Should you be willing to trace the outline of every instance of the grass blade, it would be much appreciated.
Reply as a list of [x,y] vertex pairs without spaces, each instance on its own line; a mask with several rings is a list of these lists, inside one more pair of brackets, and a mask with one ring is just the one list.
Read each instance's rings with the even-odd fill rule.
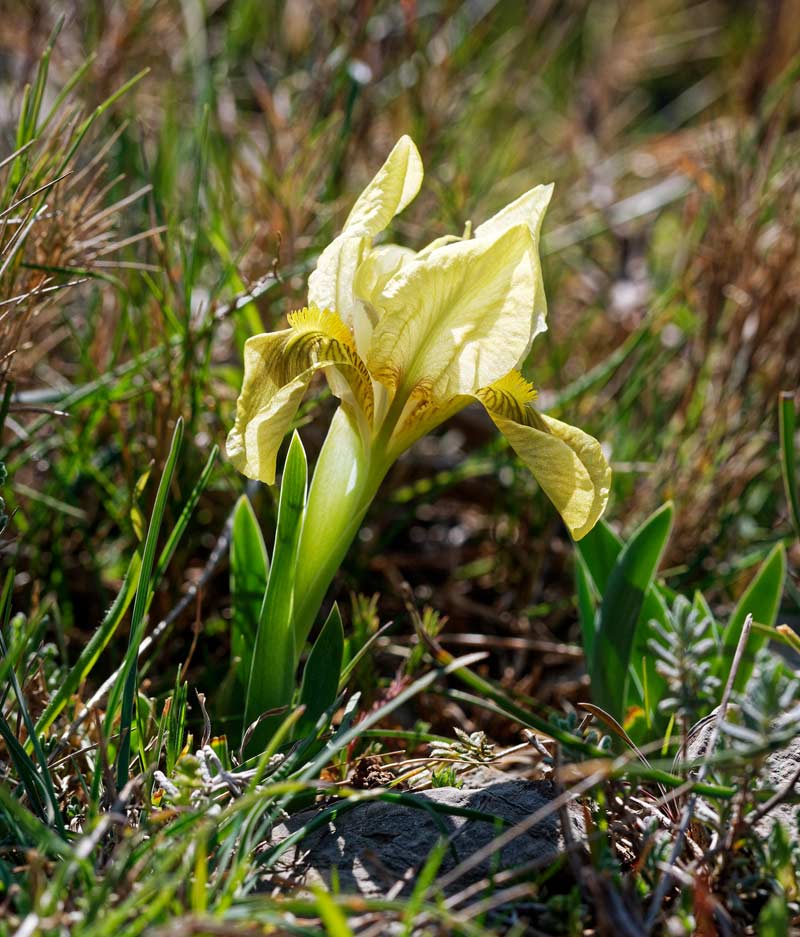
[[117,785],[120,790],[128,780],[133,711],[137,686],[137,658],[139,645],[144,635],[145,625],[145,614],[151,589],[151,579],[157,543],[169,489],[177,461],[183,435],[183,422],[180,417],[176,423],[169,454],[161,477],[145,542],[140,573],[133,608],[128,649],[120,676],[111,694],[106,715],[105,727],[108,734],[122,694],[122,704],[120,726],[120,741],[117,760]]
[[36,730],[39,735],[45,734],[95,664],[100,654],[111,639],[128,610],[138,584],[141,565],[140,555],[136,553],[131,559],[120,590],[97,630],[96,630],[54,695],[50,700],[36,723]]
[[354,937],[353,932],[349,926],[345,915],[328,892],[317,888],[315,895],[318,912],[325,929],[325,933],[331,937]]
[[415,884],[403,915],[403,926],[402,937],[413,937],[415,920],[421,909],[427,893],[434,884],[440,867],[448,849],[448,841],[443,837],[436,843],[428,856]]
[[219,451],[219,447],[214,445],[198,480],[185,503],[177,520],[171,531],[158,559],[153,577],[153,586],[155,587],[162,577],[172,559],[176,548],[185,530],[197,504],[211,477]]
[[796,453],[795,448],[796,414],[794,400],[794,394],[787,392],[782,392],[779,396],[779,418],[781,463],[784,485],[796,536],[800,540],[800,495],[798,491]]
[[[42,819],[50,825],[55,827],[62,836],[66,836],[62,815],[46,759],[21,687],[13,667],[8,670],[8,677],[17,700],[20,714],[31,742],[38,764],[38,768],[29,756],[4,717],[0,713],[0,731],[33,804],[38,806]],[[7,632],[11,608],[11,593],[14,580],[14,569],[8,570],[0,603],[0,616],[4,620],[0,632],[0,652],[5,660],[8,654],[3,633]]]

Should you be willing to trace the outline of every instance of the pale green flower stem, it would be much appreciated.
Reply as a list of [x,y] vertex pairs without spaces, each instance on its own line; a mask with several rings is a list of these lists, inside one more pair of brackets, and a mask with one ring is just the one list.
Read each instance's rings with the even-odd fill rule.
[[299,545],[295,580],[293,617],[297,654],[302,649],[332,581],[362,523],[364,516],[391,464],[379,436],[367,450],[354,420],[341,406],[335,414],[319,456],[310,487],[303,529]]

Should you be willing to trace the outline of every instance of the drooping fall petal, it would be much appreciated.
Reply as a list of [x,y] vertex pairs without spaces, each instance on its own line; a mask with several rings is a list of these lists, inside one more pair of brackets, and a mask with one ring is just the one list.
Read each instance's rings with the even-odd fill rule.
[[480,390],[476,396],[484,405],[495,424],[537,480],[561,515],[574,538],[578,540],[591,530],[601,515],[607,503],[611,481],[611,470],[597,440],[575,427],[533,410],[529,403],[535,393],[529,384],[515,371],[497,383]]
[[236,421],[227,439],[227,454],[234,466],[247,476],[270,484],[274,483],[277,453],[315,371],[325,369],[333,392],[352,405],[360,420],[372,421],[373,401],[371,380],[364,364],[357,354],[349,330],[333,312],[312,307],[289,315],[290,328],[279,332],[254,336],[245,343],[243,387],[237,403]]

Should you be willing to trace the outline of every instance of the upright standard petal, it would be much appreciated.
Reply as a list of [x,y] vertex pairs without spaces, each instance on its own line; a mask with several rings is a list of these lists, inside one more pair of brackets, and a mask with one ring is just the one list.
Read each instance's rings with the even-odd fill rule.
[[597,440],[577,428],[533,410],[529,402],[535,394],[531,386],[515,371],[497,383],[480,390],[476,396],[481,400],[495,424],[532,473],[561,515],[574,538],[581,539],[593,528],[606,506],[611,485],[611,470]]
[[553,184],[536,186],[506,206],[488,220],[477,227],[474,237],[483,238],[494,238],[512,226],[522,223],[527,224],[534,239],[537,271],[537,284],[534,302],[534,324],[528,345],[517,363],[519,364],[527,354],[535,337],[546,330],[547,306],[539,255],[539,242],[542,224],[553,193]]
[[309,278],[308,300],[310,304],[336,310],[344,322],[353,329],[359,354],[365,353],[371,327],[363,309],[353,293],[353,283],[357,269],[375,236],[385,229],[395,215],[402,211],[418,192],[423,178],[423,167],[417,148],[408,136],[403,136],[394,147],[383,166],[359,197],[348,217],[342,232],[320,255],[316,268]]
[[233,465],[247,477],[274,484],[277,453],[284,436],[290,427],[303,396],[315,372],[321,369],[328,371],[332,391],[351,403],[360,422],[371,424],[373,409],[372,383],[364,363],[357,355],[349,330],[334,313],[312,307],[289,315],[291,328],[275,333],[254,336],[245,343],[243,385],[237,404],[236,420],[227,440],[226,451]]
[[530,340],[536,280],[536,253],[528,225],[517,225],[493,241],[475,239],[443,246],[428,256],[405,264],[385,287],[378,301],[380,316],[374,330],[367,358],[368,367],[374,378],[405,399],[419,398],[442,404],[461,394],[470,394],[500,378],[518,363]]
[[397,142],[379,171],[358,198],[347,219],[342,233],[351,236],[374,236],[387,227],[394,216],[400,212],[414,199],[420,188],[424,174],[421,158],[416,146],[409,136],[404,135]]
[[554,187],[552,183],[537,186],[517,198],[475,229],[474,236],[493,239],[508,229],[518,224],[527,224],[537,244],[545,214],[551,200]]
[[374,310],[379,303],[381,294],[387,283],[399,272],[402,267],[416,259],[417,255],[412,249],[394,244],[382,244],[368,251],[357,269],[354,280],[354,292],[357,298],[366,304],[374,324],[377,320],[377,314]]

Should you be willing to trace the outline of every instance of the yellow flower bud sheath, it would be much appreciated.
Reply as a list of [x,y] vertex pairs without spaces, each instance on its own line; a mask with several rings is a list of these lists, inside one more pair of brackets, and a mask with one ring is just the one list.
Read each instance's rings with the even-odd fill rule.
[[298,647],[302,648],[330,585],[362,523],[365,515],[391,463],[380,459],[372,449],[366,450],[354,418],[341,406],[335,414],[317,462],[310,488],[296,568],[294,624]]

